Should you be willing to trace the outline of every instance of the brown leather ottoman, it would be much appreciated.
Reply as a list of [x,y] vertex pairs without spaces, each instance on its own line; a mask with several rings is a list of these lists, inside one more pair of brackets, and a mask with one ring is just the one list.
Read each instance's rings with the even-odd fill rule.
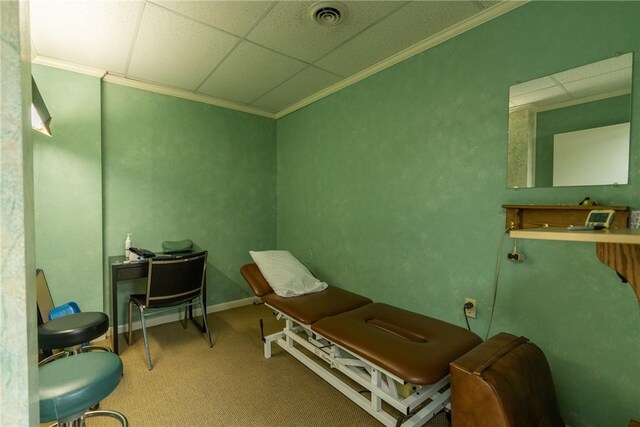
[[557,403],[554,385],[548,363],[541,349],[524,337],[519,338],[507,333],[500,333],[451,363],[452,417],[453,427],[521,427],[528,426],[565,427]]

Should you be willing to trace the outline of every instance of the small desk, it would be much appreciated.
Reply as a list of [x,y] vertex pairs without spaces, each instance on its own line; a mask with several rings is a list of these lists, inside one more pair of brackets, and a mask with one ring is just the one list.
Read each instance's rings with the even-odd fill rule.
[[[148,261],[141,261],[124,263],[125,256],[121,255],[119,256],[109,256],[108,259],[110,267],[111,297],[110,319],[112,330],[112,344],[113,352],[119,354],[118,331],[117,288],[118,282],[128,280],[144,278],[148,276]],[[191,254],[201,252],[201,250],[195,250],[190,252],[183,252],[172,255],[172,257],[177,258],[187,256]],[[189,308],[189,317],[203,333],[205,331],[204,326],[199,324],[193,320],[193,314],[192,305]],[[202,306],[204,311],[203,315],[206,315],[206,277],[205,280],[205,286],[203,290],[203,299]],[[158,255],[166,255],[164,254],[158,253]]]

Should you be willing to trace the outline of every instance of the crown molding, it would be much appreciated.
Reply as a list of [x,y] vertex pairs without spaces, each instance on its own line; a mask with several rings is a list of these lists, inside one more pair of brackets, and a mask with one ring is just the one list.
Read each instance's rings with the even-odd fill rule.
[[176,89],[109,74],[107,71],[79,65],[41,56],[36,56],[32,61],[32,63],[82,74],[97,77],[106,82],[139,89],[207,104],[265,117],[275,119],[275,113],[257,108],[212,97],[195,93],[185,90]]
[[107,72],[104,70],[83,66],[42,56],[37,55],[32,59],[32,63],[36,64],[50,67],[64,70],[95,77],[101,78],[105,76]]
[[257,108],[216,98],[205,95],[198,94],[190,91],[171,88],[114,75],[107,74],[101,79],[106,82],[120,85],[144,90],[166,95],[185,99],[216,106],[265,117],[275,119],[275,114],[271,112]]
[[294,112],[308,105],[343,89],[381,71],[420,53],[480,25],[515,9],[529,2],[531,0],[507,0],[499,3],[474,16],[463,21],[437,34],[403,50],[370,67],[363,70],[290,106],[276,113],[274,118],[278,119]]

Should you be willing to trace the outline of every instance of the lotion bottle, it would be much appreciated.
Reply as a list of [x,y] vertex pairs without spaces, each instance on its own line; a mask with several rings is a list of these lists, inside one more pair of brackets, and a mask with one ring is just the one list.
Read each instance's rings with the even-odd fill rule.
[[130,257],[131,237],[131,233],[128,233],[125,242],[125,261],[129,261]]

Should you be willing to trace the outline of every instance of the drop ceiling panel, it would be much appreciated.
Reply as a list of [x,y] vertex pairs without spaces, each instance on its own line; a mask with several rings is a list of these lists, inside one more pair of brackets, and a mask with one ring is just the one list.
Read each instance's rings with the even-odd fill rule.
[[614,57],[608,59],[554,74],[554,78],[558,81],[562,83],[570,82],[598,75],[605,75],[617,71],[623,71],[630,74],[629,58],[623,55],[623,56]]
[[510,96],[510,106],[519,106],[527,104],[532,104],[540,107],[568,100],[570,98],[566,91],[558,86],[553,86],[537,91],[531,92],[518,96]]
[[612,58],[561,72],[513,86],[510,90],[510,107],[532,103],[537,107],[548,107],[560,102],[585,98],[599,98],[619,95],[631,92],[631,70],[628,56],[621,56]]
[[[419,43],[448,27],[477,13],[486,13],[487,20],[518,6],[519,2],[475,0],[445,1],[336,1],[338,7],[347,7],[338,26],[323,26],[313,21],[310,10],[315,1],[170,0],[31,0],[30,6],[33,61],[76,71],[88,67],[126,78],[122,84],[173,94],[251,112],[262,110],[267,113],[303,105],[302,101],[321,91],[325,94],[331,92],[330,86]],[[496,3],[501,3],[501,7],[488,8]]]
[[198,92],[208,95],[243,103],[250,103],[301,70],[306,66],[304,63],[279,54],[246,41],[239,45],[205,82]]
[[279,111],[293,104],[314,94],[319,91],[340,81],[343,78],[311,66],[304,70],[253,103],[255,105],[266,109],[273,112]]
[[271,1],[191,1],[187,0],[175,1],[153,0],[153,3],[171,10],[195,20],[215,27],[239,36],[244,36],[247,32],[272,5]]
[[139,14],[144,4],[142,1],[115,2],[107,0],[91,1],[31,0],[30,5],[32,43],[38,55],[98,69],[109,70],[115,73],[124,73]]
[[160,7],[152,3],[146,3],[146,5],[131,58],[127,76],[172,87],[190,90],[195,90],[238,42],[239,38],[194,21]]
[[341,75],[351,75],[383,60],[402,50],[414,45],[425,39],[438,33],[458,22],[477,14],[483,10],[482,5],[471,2],[449,1],[440,1],[436,2],[425,2],[411,3],[364,31],[318,61],[314,64]]
[[540,91],[544,89],[552,87],[556,85],[556,81],[550,76],[546,76],[544,77],[517,84],[510,87],[510,97],[512,98]]
[[313,22],[309,13],[309,8],[315,2],[285,1],[278,2],[266,17],[262,19],[249,35],[248,39],[262,45],[290,56],[309,62],[315,61],[364,29],[403,5],[404,2],[388,1],[362,1],[344,2],[347,12],[343,22],[333,27],[325,27]]
[[628,77],[632,74],[627,70],[621,70],[599,75],[588,78],[581,79],[562,84],[574,97],[584,97],[599,94],[611,92],[630,90],[629,84],[631,79]]

